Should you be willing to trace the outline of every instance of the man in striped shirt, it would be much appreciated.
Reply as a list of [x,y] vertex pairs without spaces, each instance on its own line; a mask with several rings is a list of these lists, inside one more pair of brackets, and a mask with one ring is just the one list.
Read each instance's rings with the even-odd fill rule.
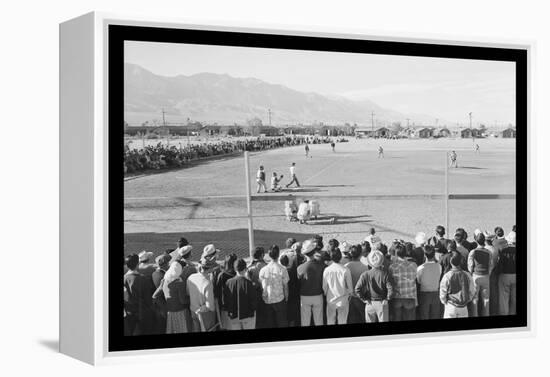
[[417,270],[417,265],[413,262],[406,260],[406,250],[403,245],[399,244],[395,247],[396,257],[389,267],[389,271],[394,283],[394,296],[391,302],[391,310],[390,315],[391,321],[415,320],[415,314],[417,301],[417,290],[416,286]]

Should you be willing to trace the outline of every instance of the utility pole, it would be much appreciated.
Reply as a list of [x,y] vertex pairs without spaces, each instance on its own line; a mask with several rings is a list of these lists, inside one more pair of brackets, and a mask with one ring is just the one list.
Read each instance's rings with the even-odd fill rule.
[[371,137],[374,137],[374,116],[375,114],[373,110],[371,113]]
[[406,118],[407,124],[407,128],[409,128],[409,126],[410,118]]
[[165,114],[164,107],[162,110],[163,126],[166,127]]
[[469,128],[472,129],[472,112],[469,112]]
[[272,125],[271,120],[271,116],[272,112],[271,114],[271,109],[268,109],[268,122],[270,127]]

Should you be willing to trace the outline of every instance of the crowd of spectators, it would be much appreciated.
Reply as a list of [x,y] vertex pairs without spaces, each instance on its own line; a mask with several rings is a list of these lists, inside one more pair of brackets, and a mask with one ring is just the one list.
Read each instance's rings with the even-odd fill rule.
[[447,239],[444,226],[437,226],[434,236],[429,237],[420,231],[412,242],[396,239],[384,244],[373,228],[359,245],[330,238],[327,242],[319,235],[301,242],[289,237],[281,251],[278,245],[269,246],[267,257],[263,247],[256,247],[250,260],[239,258],[234,254],[226,255],[222,266],[217,260],[220,251],[211,243],[202,250],[199,262],[192,262],[192,245],[184,238],[179,239],[177,248],[167,250],[153,260],[153,253],[145,251],[125,257],[124,294],[125,335],[192,332],[363,323],[503,315],[516,314],[516,232],[515,225],[506,237],[502,227],[496,227],[493,232],[475,230],[472,242],[463,228],[459,228]]
[[160,142],[155,146],[146,146],[140,149],[131,148],[129,145],[125,145],[124,158],[124,174],[143,171],[176,168],[182,167],[191,162],[213,156],[219,156],[232,154],[237,152],[252,151],[259,151],[303,144],[309,139],[303,136],[281,136],[279,137],[268,137],[245,139],[229,140],[224,140],[216,142],[209,142],[195,143],[184,145],[181,144],[169,146]]

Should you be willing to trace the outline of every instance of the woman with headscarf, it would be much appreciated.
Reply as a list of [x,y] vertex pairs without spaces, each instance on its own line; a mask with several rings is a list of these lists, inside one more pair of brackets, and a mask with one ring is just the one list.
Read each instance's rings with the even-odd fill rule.
[[181,333],[189,332],[188,325],[190,321],[189,298],[186,293],[186,283],[181,279],[182,265],[179,261],[171,264],[169,268],[166,272],[160,285],[153,295],[154,299],[163,294],[166,301],[167,317],[166,334]]

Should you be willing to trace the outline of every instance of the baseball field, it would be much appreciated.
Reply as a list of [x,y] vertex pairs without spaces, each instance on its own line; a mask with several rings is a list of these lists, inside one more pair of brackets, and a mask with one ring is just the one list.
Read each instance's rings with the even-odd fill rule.
[[[448,192],[458,198],[449,200],[449,229],[463,227],[472,235],[475,228],[491,230],[498,225],[509,231],[515,222],[515,139],[490,138],[475,140],[481,149],[476,153],[472,139],[423,139],[413,140],[351,139],[345,143],[337,143],[334,153],[329,144],[310,144],[310,158],[306,158],[303,145],[252,153],[249,160],[255,246],[282,245],[290,235],[302,241],[315,233],[342,241],[357,242],[364,238],[368,229],[374,227],[384,243],[396,238],[412,240],[417,232],[422,231],[432,235],[435,226],[445,222],[445,208],[442,195],[445,191],[445,167],[448,152],[456,150],[458,167],[448,169]],[[245,158],[241,155],[199,162],[182,169],[128,178],[124,185],[125,203],[124,210],[125,254],[147,250],[157,254],[174,247],[179,237],[186,237],[194,247],[193,258],[198,258],[204,244],[213,243],[225,254],[232,251],[244,257],[249,253],[245,165]],[[291,197],[298,202],[306,199],[319,201],[322,215],[306,224],[287,221],[284,215],[284,201]],[[283,186],[290,181],[289,166],[296,162],[296,171],[301,187],[292,186],[277,193],[256,193],[255,172],[261,164],[265,167],[268,187],[272,173],[283,174]],[[378,146],[384,148],[384,158],[378,158]],[[488,193],[497,195],[496,199],[487,199]]]

